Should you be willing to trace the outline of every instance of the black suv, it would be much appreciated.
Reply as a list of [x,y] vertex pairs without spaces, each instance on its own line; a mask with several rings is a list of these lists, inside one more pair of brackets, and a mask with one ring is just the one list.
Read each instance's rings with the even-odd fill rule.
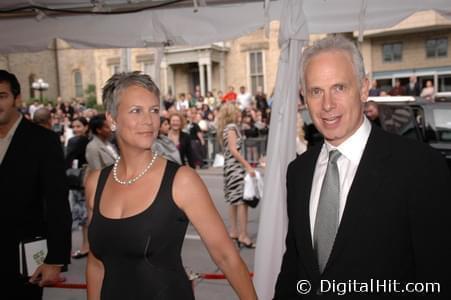
[[381,126],[384,130],[410,138],[427,143],[432,147],[441,152],[447,159],[448,166],[451,171],[451,102],[439,102],[431,103],[420,98],[406,97],[370,97],[369,99],[378,103]]

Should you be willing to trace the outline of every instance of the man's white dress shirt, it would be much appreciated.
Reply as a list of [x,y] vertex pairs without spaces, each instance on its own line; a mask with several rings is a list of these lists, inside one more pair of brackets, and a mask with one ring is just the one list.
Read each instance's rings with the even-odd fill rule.
[[313,178],[309,209],[310,215],[310,221],[312,240],[313,242],[314,227],[321,189],[328,163],[329,151],[337,149],[341,154],[337,162],[340,182],[340,195],[339,218],[340,223],[345,208],[347,197],[361,159],[364,150],[368,140],[371,130],[371,124],[365,116],[364,121],[356,132],[337,147],[333,146],[326,141],[325,141],[319,155],[316,165]]

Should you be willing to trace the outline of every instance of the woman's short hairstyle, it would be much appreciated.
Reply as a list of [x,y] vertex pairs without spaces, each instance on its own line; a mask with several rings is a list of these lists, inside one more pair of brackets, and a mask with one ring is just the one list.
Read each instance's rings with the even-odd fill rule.
[[338,35],[331,35],[323,39],[317,41],[312,45],[305,48],[302,55],[301,60],[301,85],[305,96],[306,90],[306,86],[305,75],[306,69],[311,59],[317,55],[321,53],[333,51],[342,51],[350,55],[353,66],[359,87],[360,87],[364,80],[366,76],[363,59],[361,54],[356,45],[356,44],[347,38],[341,35],[337,34]]
[[155,95],[159,100],[160,94],[160,90],[148,74],[143,74],[139,71],[132,72],[124,72],[115,74],[108,80],[103,88],[102,100],[106,110],[106,111],[116,118],[118,106],[120,102],[120,95],[122,91],[131,86],[138,86],[144,88]]
[[100,114],[91,118],[89,122],[89,128],[92,134],[94,135],[98,135],[98,130],[99,130],[103,127],[106,120],[105,114]]

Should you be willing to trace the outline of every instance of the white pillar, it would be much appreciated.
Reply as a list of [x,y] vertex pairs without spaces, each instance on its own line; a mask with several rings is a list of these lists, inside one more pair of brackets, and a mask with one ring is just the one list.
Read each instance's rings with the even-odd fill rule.
[[154,75],[153,73],[155,83],[161,88],[161,71],[165,72],[164,73],[163,75],[164,77],[164,83],[162,84],[166,85],[167,83],[167,74],[166,70],[163,69],[163,65],[166,69],[167,65],[166,59],[164,55],[164,48],[162,47],[158,47],[160,48],[156,48],[154,56],[155,57],[154,62]]
[[207,92],[210,91],[212,91],[212,65],[211,61],[206,65],[207,67]]
[[219,65],[219,77],[220,85],[220,89],[225,95],[225,64],[224,53],[221,53]]
[[[168,66],[165,60],[163,60],[160,65],[161,66],[162,80],[163,80],[162,84],[163,88],[161,90],[165,93],[164,94],[165,96],[168,92]],[[160,87],[161,88],[161,84]]]
[[199,63],[199,67],[200,83],[201,95],[204,96],[205,94],[205,65]]

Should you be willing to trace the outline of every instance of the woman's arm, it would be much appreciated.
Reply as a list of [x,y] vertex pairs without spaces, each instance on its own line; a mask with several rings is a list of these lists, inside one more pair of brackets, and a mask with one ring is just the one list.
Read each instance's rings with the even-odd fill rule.
[[[86,270],[87,292],[87,300],[96,300],[100,299],[100,295],[102,283],[104,275],[104,267],[101,261],[94,256],[90,250],[89,252],[87,262]],[[91,222],[94,205],[94,200],[97,182],[100,174],[100,170],[89,172],[86,181],[85,191],[88,217],[88,224]]]
[[203,135],[203,133],[200,129],[197,133],[197,136],[201,143],[201,145],[205,145],[205,141]]
[[211,257],[217,265],[223,272],[233,288],[241,300],[252,300],[257,298],[247,267],[241,258],[227,232],[224,224],[211,199],[206,187],[196,172],[189,168],[182,166],[177,173],[174,181],[173,190],[173,197],[175,202],[185,213],[198,232],[207,248]]
[[228,130],[227,135],[228,146],[229,150],[234,157],[243,165],[246,170],[251,176],[255,176],[255,171],[252,167],[245,159],[237,149],[237,145],[236,143],[237,139],[237,135],[235,131],[236,130]]

